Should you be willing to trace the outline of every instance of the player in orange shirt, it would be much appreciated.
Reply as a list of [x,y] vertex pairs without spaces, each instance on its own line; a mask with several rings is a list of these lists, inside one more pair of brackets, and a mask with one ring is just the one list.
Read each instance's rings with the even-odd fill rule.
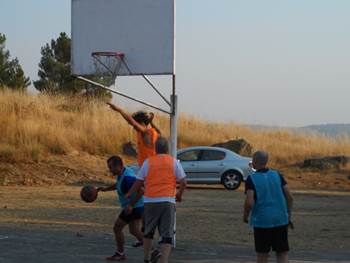
[[131,116],[119,107],[111,103],[107,103],[112,110],[119,112],[126,121],[134,128],[137,133],[137,156],[138,164],[141,168],[141,166],[146,159],[152,156],[156,155],[155,147],[155,143],[159,135],[161,134],[159,129],[153,124],[153,120],[154,114],[152,113],[148,114],[143,111],[139,111],[135,113]]

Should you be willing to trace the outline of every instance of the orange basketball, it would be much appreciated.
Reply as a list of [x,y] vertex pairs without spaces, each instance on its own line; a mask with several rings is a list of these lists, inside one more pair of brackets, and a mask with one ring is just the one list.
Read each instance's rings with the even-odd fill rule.
[[90,203],[95,201],[98,195],[97,189],[93,186],[91,185],[87,185],[83,187],[80,192],[80,195],[83,201]]

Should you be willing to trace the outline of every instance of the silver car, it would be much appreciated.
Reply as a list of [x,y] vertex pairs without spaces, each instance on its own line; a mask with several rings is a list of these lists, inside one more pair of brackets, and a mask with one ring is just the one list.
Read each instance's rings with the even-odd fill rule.
[[241,156],[229,150],[223,148],[213,147],[200,146],[196,147],[191,147],[182,149],[177,152],[177,158],[181,163],[187,176],[187,183],[212,184],[223,184],[226,189],[233,190],[237,189],[240,186],[241,182],[246,180],[249,174],[253,172],[251,165],[251,158]]

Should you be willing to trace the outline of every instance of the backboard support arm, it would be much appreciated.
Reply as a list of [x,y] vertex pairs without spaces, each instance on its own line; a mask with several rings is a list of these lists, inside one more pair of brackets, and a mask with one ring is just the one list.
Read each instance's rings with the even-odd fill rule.
[[163,109],[157,106],[150,103],[134,97],[128,95],[122,92],[114,90],[105,86],[102,84],[91,80],[81,76],[76,76],[76,78],[93,85],[104,89],[109,91],[113,93],[121,96],[139,103],[157,110],[167,114],[171,115],[171,112]]
[[153,89],[171,108],[171,102],[168,101],[165,97],[155,86],[151,81],[146,75],[142,75],[142,76],[144,79]]
[[[168,101],[165,97],[155,86],[150,79],[150,78],[143,74],[144,75],[141,75],[143,78],[151,87],[171,108],[171,102]],[[123,58],[122,63],[123,64],[130,75],[132,74],[132,72],[130,68],[127,63],[126,63]]]

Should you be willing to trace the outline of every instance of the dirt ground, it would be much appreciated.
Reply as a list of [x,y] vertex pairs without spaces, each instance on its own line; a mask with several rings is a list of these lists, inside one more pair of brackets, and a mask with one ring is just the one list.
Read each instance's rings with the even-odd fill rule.
[[[22,161],[10,162],[1,160],[0,155],[0,186],[16,186],[20,185],[33,186],[44,186],[59,185],[80,184],[83,182],[111,182],[112,179],[107,171],[106,162],[107,157],[92,155],[85,153],[73,152],[67,155],[53,155],[47,156],[39,162],[30,162]],[[342,169],[330,169],[323,171],[308,169],[302,169],[297,166],[279,167],[279,169],[287,179],[289,186],[293,189],[333,190],[340,191],[350,191],[350,167]],[[130,157],[121,156],[126,164],[135,164],[136,160]]]
[[[114,192],[102,193],[94,203],[88,204],[81,201],[79,195],[80,185],[70,186],[4,186],[0,187],[0,262],[12,263],[29,262],[105,262],[104,257],[114,252],[114,241],[111,228],[119,209],[116,196]],[[177,247],[171,255],[171,262],[253,262],[255,258],[252,231],[242,220],[242,207],[244,195],[241,191],[229,191],[221,189],[188,189],[184,197],[184,202],[177,205]],[[350,231],[348,227],[350,212],[350,192],[334,192],[300,191],[295,193],[295,210],[293,216],[295,230],[290,230],[291,262],[350,262]],[[128,262],[142,262],[142,249],[129,247],[133,239],[126,233]]]

